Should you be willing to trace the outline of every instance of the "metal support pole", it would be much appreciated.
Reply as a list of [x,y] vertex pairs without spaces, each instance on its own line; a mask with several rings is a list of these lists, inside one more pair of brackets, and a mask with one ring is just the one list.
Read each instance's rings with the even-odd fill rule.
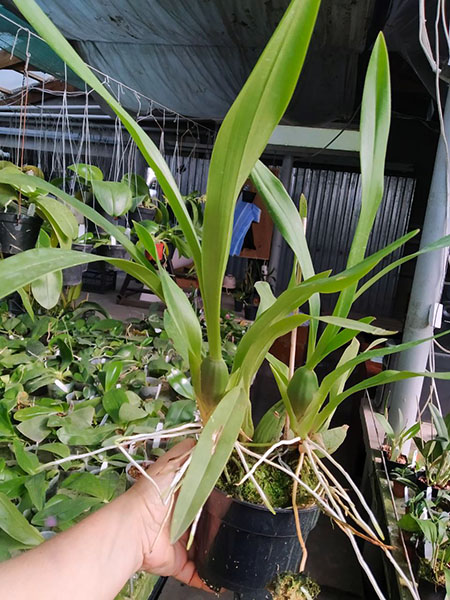
[[[275,287],[277,287],[276,283],[280,264],[281,252],[284,240],[279,230],[275,226],[272,236],[271,251],[269,263],[269,273],[271,273],[271,277],[275,282]],[[293,155],[284,155],[280,172],[280,179],[287,191],[289,192],[291,176],[293,165]]]
[[[441,249],[418,256],[413,282],[402,342],[424,339],[433,335],[433,307],[440,302],[447,265],[448,249]],[[449,216],[448,209],[448,160],[444,140],[441,135],[438,145],[423,227],[420,247],[427,245],[447,234],[449,230],[448,223]],[[403,426],[410,426],[417,420],[417,412],[423,384],[423,377],[418,377],[393,383],[390,405],[390,421],[396,432]],[[422,372],[426,369],[432,342],[428,341],[399,354],[395,369]],[[446,138],[450,141],[450,93],[448,93],[444,114],[444,126]]]

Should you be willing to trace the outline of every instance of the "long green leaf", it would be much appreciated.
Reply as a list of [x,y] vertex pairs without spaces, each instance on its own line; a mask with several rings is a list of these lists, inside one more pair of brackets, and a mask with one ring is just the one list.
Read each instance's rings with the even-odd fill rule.
[[257,160],[264,150],[271,134],[283,115],[294,92],[309,44],[321,0],[293,0],[259,59],[250,76],[227,114],[219,131],[211,158],[207,189],[207,200],[205,208],[202,249],[203,263],[202,267],[203,281],[202,290],[211,356],[215,359],[221,358],[220,320],[221,290],[230,248],[235,203],[241,188]]
[[[322,273],[294,287],[288,289],[280,295],[270,308],[265,311],[254,323],[242,338],[238,346],[233,365],[233,373],[240,368],[245,357],[254,344],[259,344],[259,338],[267,327],[282,319],[305,302],[315,293],[333,293],[355,283],[371,270],[386,256],[411,236],[407,235],[375,253],[354,266],[332,277],[324,277]],[[355,321],[355,327],[360,322]],[[316,353],[319,347],[320,341],[315,352]]]
[[403,257],[395,261],[381,270],[361,286],[355,294],[355,300],[361,296],[366,291],[375,283],[391,271],[397,268],[403,264],[417,257],[422,254],[449,246],[450,244],[450,235],[443,237],[424,247],[418,251],[409,255]]
[[[262,162],[258,161],[252,171],[251,177],[275,225],[295,255],[305,280],[315,275],[314,269],[307,242],[301,216],[294,203],[282,183]],[[320,298],[317,294],[309,299],[310,311],[311,316],[320,316]],[[317,322],[313,322],[308,338],[308,343],[311,347],[311,352],[314,347],[317,331]]]
[[225,395],[210,417],[201,434],[193,453],[191,462],[186,473],[176,504],[172,519],[171,530],[171,543],[175,543],[187,529],[208,497],[228,460],[240,431],[246,409],[249,401],[248,397],[242,388],[234,388]]
[[103,260],[121,269],[135,277],[147,285],[154,293],[163,298],[161,284],[158,276],[142,265],[123,259],[114,259],[75,251],[50,248],[40,248],[26,251],[12,256],[0,262],[0,298],[4,297],[25,286],[38,278],[61,269],[96,261]]
[[271,287],[269,283],[265,281],[257,281],[254,286],[260,298],[260,302],[257,313],[257,317],[259,316],[277,300],[273,293]]
[[[390,125],[390,83],[388,54],[383,34],[379,33],[372,51],[366,75],[361,108],[360,130],[361,136],[360,158],[361,166],[361,208],[359,217],[348,258],[347,267],[352,267],[364,258],[368,242],[375,218],[383,196],[385,158]],[[343,291],[340,295],[333,314],[342,317],[347,317],[353,302],[356,290],[356,283]],[[337,332],[336,326],[328,326],[322,335],[321,344],[322,350],[327,345]]]
[[145,159],[153,169],[160,185],[188,242],[196,266],[197,274],[201,279],[201,257],[200,244],[191,219],[174,178],[168,166],[156,146],[151,139],[112,95],[102,84],[34,0],[14,0],[15,4],[32,26],[44,39],[57,55],[82,79],[105,100],[119,118],[134,140]]
[[[339,328],[333,325],[327,325],[324,332],[320,338],[313,354],[308,360],[308,364],[312,369],[330,352],[338,333]],[[395,251],[416,235],[417,231],[413,231],[404,235],[370,257],[383,256],[376,263],[380,262],[382,259]],[[337,315],[339,311],[336,308],[333,314]]]
[[198,318],[192,306],[184,292],[172,279],[165,269],[161,268],[160,275],[163,292],[166,304],[173,322],[185,340],[188,346],[189,362],[193,383],[197,392],[199,388],[198,381],[202,351],[202,333]]
[[[435,336],[419,340],[407,342],[393,346],[383,347],[363,352],[352,359],[340,365],[325,377],[322,381],[314,401],[314,404],[317,410],[322,406],[337,379],[348,370],[368,360],[382,357],[408,350],[425,342],[447,335],[448,332],[443,332]],[[335,410],[341,400],[340,396],[335,402],[329,402],[317,417],[315,424],[319,429],[323,424]]]

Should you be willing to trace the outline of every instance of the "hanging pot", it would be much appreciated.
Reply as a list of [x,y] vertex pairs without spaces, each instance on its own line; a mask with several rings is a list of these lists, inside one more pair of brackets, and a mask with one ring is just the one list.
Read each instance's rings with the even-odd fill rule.
[[129,213],[130,220],[138,222],[145,220],[149,220],[153,221],[155,217],[156,213],[156,208],[151,208],[137,207],[135,210]]
[[[78,285],[82,283],[82,279],[83,273],[88,269],[88,264],[83,264],[63,269],[63,286],[74,286]],[[73,244],[71,249],[80,252],[91,253],[93,248],[92,244]]]
[[[278,573],[298,570],[302,552],[296,533],[294,513],[292,509],[276,509],[275,516],[267,508],[231,498],[215,488],[205,504],[199,521],[195,538],[196,549],[195,562],[200,577],[213,589],[219,591],[222,587],[242,594],[241,598],[270,598],[264,588]],[[299,510],[302,535],[305,540],[317,523],[319,512],[317,506]]]
[[42,222],[41,218],[37,216],[19,215],[12,213],[0,213],[0,251],[6,254],[14,254],[34,248],[37,240]]

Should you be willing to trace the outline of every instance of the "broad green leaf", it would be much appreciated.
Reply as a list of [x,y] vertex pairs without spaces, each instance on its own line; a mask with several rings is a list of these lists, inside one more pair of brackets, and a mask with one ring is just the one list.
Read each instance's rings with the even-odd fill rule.
[[123,367],[123,363],[120,361],[111,361],[102,368],[105,374],[105,379],[104,388],[106,392],[114,388],[119,380]]
[[22,303],[27,313],[34,322],[35,319],[35,315],[31,304],[29,295],[28,294],[25,290],[24,288],[19,288],[17,291],[19,294],[21,298]]
[[[200,244],[193,224],[171,171],[156,146],[150,138],[112,95],[102,84],[50,20],[33,0],[15,0],[16,5],[36,32],[41,35],[58,56],[82,79],[103,98],[117,115],[134,140],[145,159],[152,168],[161,187],[189,244],[199,278],[201,278],[201,259]],[[116,235],[112,233],[124,246],[126,245]],[[101,223],[96,223],[101,225],[104,229],[110,233]],[[80,210],[85,216],[90,217]]]
[[31,501],[38,511],[43,508],[45,501],[45,497],[48,484],[45,477],[45,473],[41,472],[29,477],[25,483],[25,487],[29,494]]
[[7,406],[6,407],[5,401],[0,401],[0,437],[15,437],[15,432],[10,419]]
[[134,405],[129,402],[122,404],[119,409],[118,418],[118,422],[127,424],[132,421],[140,420],[148,416],[148,413],[143,409],[136,405]]
[[67,206],[57,199],[47,196],[39,196],[33,199],[38,211],[51,225],[58,239],[61,248],[66,249],[70,249],[72,242],[78,235],[78,224],[74,215]]
[[285,112],[296,86],[304,61],[320,4],[320,0],[293,0],[289,6],[249,77],[227,114],[220,128],[212,153],[207,188],[207,201],[205,206],[202,247],[202,291],[211,357],[218,360],[221,356],[220,319],[220,307],[222,284],[229,253],[233,224],[235,202],[242,187],[266,146],[271,134]]
[[[43,308],[50,309],[54,307],[58,303],[62,289],[63,282],[62,273],[61,271],[54,271],[43,276],[33,281],[31,285],[31,291],[35,299]],[[51,248],[51,240],[49,235],[41,228],[36,247],[39,248]]]
[[394,431],[388,420],[387,420],[385,416],[379,413],[375,412],[374,415],[376,419],[377,419],[383,430],[386,434],[392,437],[394,436]]
[[39,532],[30,524],[6,495],[0,492],[0,528],[8,534],[12,538],[28,546],[34,546],[40,544],[43,540],[43,538]]
[[234,388],[224,396],[208,420],[200,436],[192,456],[191,462],[184,477],[181,489],[177,499],[171,525],[171,542],[175,543],[185,532],[208,497],[229,458],[239,433],[248,404],[248,397],[242,388]]
[[167,413],[164,423],[166,429],[194,421],[194,415],[196,408],[196,404],[194,400],[177,400],[179,401],[172,402]]
[[170,314],[168,310],[164,310],[164,328],[169,338],[172,342],[178,354],[182,357],[185,364],[188,365],[189,357],[189,353],[187,340],[183,336],[176,325]]
[[73,490],[89,496],[92,496],[106,502],[110,501],[114,495],[115,490],[118,484],[119,476],[116,472],[108,471],[103,474],[97,475],[87,472],[70,474],[68,478],[64,480],[60,487],[63,488]]
[[[294,253],[300,267],[305,280],[315,275],[313,264],[306,239],[302,217],[281,181],[259,160],[252,171],[251,178],[275,225]],[[320,316],[320,295],[314,295],[309,299],[310,313],[314,316]],[[317,323],[313,322],[308,338],[308,345],[313,349],[317,332]]]
[[[345,440],[347,433],[348,429],[348,425],[343,425],[338,427],[327,430],[315,435],[314,439],[317,443],[323,447],[328,454],[333,454],[342,444]],[[320,455],[320,451],[316,451]]]
[[57,442],[49,442],[51,443],[41,444],[39,448],[42,451],[46,451],[56,455],[62,458],[65,458],[70,455],[70,451],[69,447],[61,443]]
[[106,213],[113,217],[118,217],[126,213],[131,208],[132,200],[131,190],[130,189],[126,182],[115,182],[92,180],[91,184],[95,198]]
[[43,509],[36,514],[32,519],[32,523],[39,526],[43,526],[48,518],[56,518],[59,527],[66,522],[72,521],[87,511],[101,503],[101,500],[92,497],[80,496],[73,498],[63,494],[57,494],[46,503]]
[[97,167],[89,164],[83,164],[73,164],[66,168],[76,173],[76,175],[86,183],[93,181],[103,181],[103,174],[101,170]]
[[263,416],[255,429],[252,441],[255,443],[267,444],[268,445],[278,442],[286,420],[286,410],[282,399],[269,409]]
[[19,476],[11,479],[5,480],[0,480],[0,493],[5,494],[8,498],[13,499],[22,499],[24,492],[24,483],[28,480],[29,476]]
[[90,446],[99,444],[108,437],[112,435],[117,430],[117,425],[108,424],[94,428],[90,427],[82,427],[74,425],[66,425],[57,431],[57,438],[64,444],[77,446],[82,445]]
[[113,388],[104,394],[102,401],[103,407],[105,410],[115,423],[120,423],[119,414],[120,407],[124,404],[129,402],[128,398],[125,391],[120,388]]
[[21,434],[37,443],[41,442],[51,433],[51,429],[47,425],[48,417],[48,413],[43,415],[39,415],[29,419],[23,421],[16,427]]
[[34,454],[26,450],[22,442],[17,439],[15,439],[13,443],[13,448],[16,459],[18,464],[20,468],[28,474],[33,475],[38,472],[40,467],[40,463],[38,457]]
[[168,372],[166,377],[168,382],[175,392],[179,395],[192,400],[194,399],[194,391],[190,382],[185,373],[174,367]]
[[264,281],[257,281],[254,286],[260,298],[260,303],[258,307],[257,316],[259,316],[277,300],[273,293],[271,287],[269,283]]
[[31,282],[31,287],[32,293],[36,301],[44,308],[48,310],[54,307],[58,303],[62,289],[63,279],[62,272],[59,270],[44,275],[44,276]]

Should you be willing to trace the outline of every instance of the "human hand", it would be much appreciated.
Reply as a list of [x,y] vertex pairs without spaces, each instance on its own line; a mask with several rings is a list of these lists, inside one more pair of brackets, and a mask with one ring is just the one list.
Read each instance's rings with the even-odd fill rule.
[[[171,501],[164,504],[155,488],[147,479],[142,476],[129,492],[137,497],[140,504],[140,513],[142,517],[143,546],[142,551],[142,564],[141,569],[163,576],[171,576],[188,585],[206,590],[211,591],[200,578],[193,562],[186,549],[188,532],[177,542],[173,545],[170,544],[170,523]],[[162,493],[167,490],[178,470],[188,457],[190,452],[195,444],[193,440],[183,440],[148,468],[147,472],[158,486]]]

